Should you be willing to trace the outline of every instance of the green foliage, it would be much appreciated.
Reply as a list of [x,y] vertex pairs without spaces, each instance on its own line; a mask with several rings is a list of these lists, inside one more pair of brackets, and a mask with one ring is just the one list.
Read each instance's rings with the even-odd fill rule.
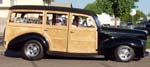
[[[142,11],[138,10],[137,9],[136,14],[137,15],[133,16],[134,19],[133,20],[135,22],[139,21],[140,18],[145,18],[146,17],[144,13]],[[132,18],[133,17],[129,15],[131,14],[127,14],[123,16],[122,15],[121,20],[124,22],[132,21]]]
[[131,18],[130,14],[125,14],[127,15],[121,16],[121,21],[124,22],[131,22],[132,20],[132,16]]
[[149,18],[150,17],[150,13],[148,13]]
[[119,7],[118,5],[119,9],[119,15],[122,16],[123,16],[130,13],[131,10],[134,5],[134,1],[132,0],[119,0],[118,4],[119,2]]
[[100,1],[96,1],[87,5],[84,9],[92,11],[96,13],[96,14],[100,14],[104,12],[110,14],[112,14],[112,5],[111,1],[107,0],[98,0]]
[[135,11],[137,12],[135,16],[134,15],[134,19],[135,23],[137,20],[138,22],[140,18],[144,18],[142,19],[146,18],[145,14],[141,11],[139,10]]
[[114,4],[110,1],[112,0],[96,0],[97,8],[100,12],[98,13],[100,14],[104,12],[111,15],[112,13],[113,15],[112,5]]
[[115,16],[120,17],[130,13],[130,11],[134,5],[134,3],[138,1],[139,0],[95,0],[97,1],[97,5],[99,10],[103,10],[101,11],[109,14],[117,15]]
[[134,2],[138,2],[140,0],[134,0]]
[[121,18],[121,20],[125,21],[130,19],[129,14],[131,10],[134,6],[135,2],[138,2],[140,0],[96,0],[95,2],[88,4],[85,8],[86,10],[90,10],[98,14],[100,14],[104,12],[105,13],[112,15],[114,15]]
[[88,4],[84,9],[92,11],[97,14],[98,14],[103,11],[99,10],[98,11],[97,2],[93,2],[93,3]]
[[150,37],[148,35],[148,38],[146,42],[146,48],[149,49],[150,49]]

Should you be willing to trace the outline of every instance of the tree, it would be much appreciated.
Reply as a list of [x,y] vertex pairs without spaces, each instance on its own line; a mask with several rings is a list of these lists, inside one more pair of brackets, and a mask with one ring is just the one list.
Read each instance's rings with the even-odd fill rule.
[[[142,11],[138,10],[137,9],[136,14],[134,17],[134,22],[136,22],[140,20],[145,20],[146,16]],[[141,19],[142,18],[144,19]]]
[[94,3],[89,3],[84,9],[92,11],[97,14],[99,14],[103,12],[101,10],[98,10],[97,3],[97,2],[92,2]]
[[[96,1],[87,5],[84,9],[92,11],[96,13],[96,14],[100,14],[104,12],[110,14],[112,14],[112,7],[111,9],[112,3],[108,0],[104,0],[102,1]],[[110,6],[110,4],[111,4],[111,5]]]
[[[137,15],[133,16],[133,21],[135,22],[139,21],[141,17],[142,18],[145,19],[146,17],[144,13],[142,11],[138,10],[137,9],[136,14]],[[130,14],[128,14],[121,17],[121,18],[123,22],[125,22],[132,21],[132,16],[131,18]]]
[[131,10],[134,6],[134,3],[139,1],[137,0],[95,0],[97,1],[87,5],[85,9],[87,10],[91,10],[95,12],[96,13],[100,14],[104,12],[110,14],[111,15],[115,15],[115,17],[121,17],[129,15],[129,14]]
[[102,12],[99,13],[103,13],[104,12],[111,15],[112,13],[113,15],[112,5],[114,4],[110,1],[112,0],[96,0],[97,4],[97,9]]
[[150,13],[148,13],[148,17],[150,17]]

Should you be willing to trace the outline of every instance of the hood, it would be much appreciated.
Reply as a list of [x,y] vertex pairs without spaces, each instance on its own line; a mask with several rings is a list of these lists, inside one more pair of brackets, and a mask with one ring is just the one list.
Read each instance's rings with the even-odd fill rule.
[[147,38],[147,33],[148,35],[147,31],[143,30],[138,30],[134,29],[136,30],[126,29],[114,28],[110,28],[102,27],[101,29],[102,33],[103,33],[111,37],[117,38],[120,37],[125,37],[123,38],[127,37],[138,38],[139,39],[146,40]]

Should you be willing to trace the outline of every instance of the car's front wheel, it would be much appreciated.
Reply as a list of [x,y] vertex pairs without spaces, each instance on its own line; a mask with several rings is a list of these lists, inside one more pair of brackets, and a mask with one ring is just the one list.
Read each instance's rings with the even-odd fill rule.
[[24,59],[31,60],[38,60],[42,58],[43,58],[44,54],[43,46],[42,45],[39,41],[35,40],[30,40],[28,41],[24,44],[24,45],[22,49],[22,54]]
[[117,61],[126,62],[130,61],[134,58],[135,54],[134,50],[132,49],[134,48],[130,48],[132,47],[125,45],[121,45],[123,46],[118,46],[120,47],[116,48],[115,53],[115,57]]

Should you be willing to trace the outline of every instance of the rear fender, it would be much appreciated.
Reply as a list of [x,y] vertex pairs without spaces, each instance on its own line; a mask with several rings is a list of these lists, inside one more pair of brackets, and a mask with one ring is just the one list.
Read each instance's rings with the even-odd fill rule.
[[46,50],[47,51],[49,47],[48,44],[48,43],[44,37],[42,35],[38,34],[31,33],[29,34],[25,34],[17,37],[10,41],[8,45],[8,48],[19,49],[21,49],[22,45],[23,47],[24,42],[29,41],[27,40],[34,39],[40,41],[43,45],[43,46]]

